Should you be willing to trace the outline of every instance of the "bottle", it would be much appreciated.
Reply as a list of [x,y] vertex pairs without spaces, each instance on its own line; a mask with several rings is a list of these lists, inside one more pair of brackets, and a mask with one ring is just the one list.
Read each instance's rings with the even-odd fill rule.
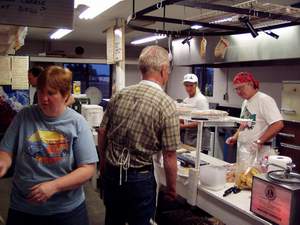
[[79,81],[74,81],[73,84],[73,94],[81,94],[81,82]]
[[262,158],[260,165],[262,174],[263,173],[267,173],[268,171],[268,160],[269,162],[268,157],[267,155],[263,157],[263,160]]

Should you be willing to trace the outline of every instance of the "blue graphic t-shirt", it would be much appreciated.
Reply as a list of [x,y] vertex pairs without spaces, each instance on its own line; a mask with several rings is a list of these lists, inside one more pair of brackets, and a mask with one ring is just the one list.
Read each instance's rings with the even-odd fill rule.
[[57,118],[46,117],[36,104],[25,108],[17,114],[7,131],[0,145],[0,149],[13,153],[16,160],[15,172],[14,174],[10,208],[24,212],[39,215],[48,215],[70,211],[80,205],[85,198],[82,186],[72,190],[57,193],[50,198],[47,202],[40,204],[30,202],[26,199],[30,192],[30,188],[37,184],[64,176],[70,173],[80,165],[97,162],[98,158],[91,131],[87,123],[83,117],[72,109],[67,108],[63,114]]

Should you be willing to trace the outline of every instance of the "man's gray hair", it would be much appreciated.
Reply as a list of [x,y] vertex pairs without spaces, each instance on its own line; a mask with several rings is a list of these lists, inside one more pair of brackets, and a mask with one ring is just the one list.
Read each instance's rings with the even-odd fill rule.
[[169,60],[168,51],[165,49],[157,45],[150,45],[152,46],[145,47],[142,51],[139,57],[139,68],[142,73],[142,74],[146,74],[152,71],[153,72],[160,72],[163,65],[169,66]]

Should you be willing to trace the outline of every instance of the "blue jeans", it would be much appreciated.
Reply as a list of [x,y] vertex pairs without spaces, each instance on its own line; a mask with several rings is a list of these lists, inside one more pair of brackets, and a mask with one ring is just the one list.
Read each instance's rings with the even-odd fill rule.
[[127,171],[127,181],[125,181],[125,172],[123,172],[123,179],[121,187],[119,184],[119,169],[111,169],[106,167],[105,170],[103,179],[104,197],[104,203],[106,208],[105,225],[125,225],[125,221],[130,225],[150,225],[150,219],[154,217],[156,201],[156,183],[153,169],[149,171]]
[[7,221],[6,225],[88,225],[89,221],[87,212],[85,202],[84,202],[76,208],[69,212],[64,213],[60,213],[52,215],[44,215],[42,216],[38,215],[34,215],[22,212],[17,210],[11,209],[9,209]]

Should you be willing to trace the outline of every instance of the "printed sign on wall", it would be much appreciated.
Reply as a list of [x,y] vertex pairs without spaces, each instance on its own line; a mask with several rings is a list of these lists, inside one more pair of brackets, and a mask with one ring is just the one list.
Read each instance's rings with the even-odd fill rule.
[[58,28],[72,29],[73,27],[74,4],[74,0],[61,0],[57,1],[51,0],[0,0],[0,24],[5,24],[26,26],[33,27]]

